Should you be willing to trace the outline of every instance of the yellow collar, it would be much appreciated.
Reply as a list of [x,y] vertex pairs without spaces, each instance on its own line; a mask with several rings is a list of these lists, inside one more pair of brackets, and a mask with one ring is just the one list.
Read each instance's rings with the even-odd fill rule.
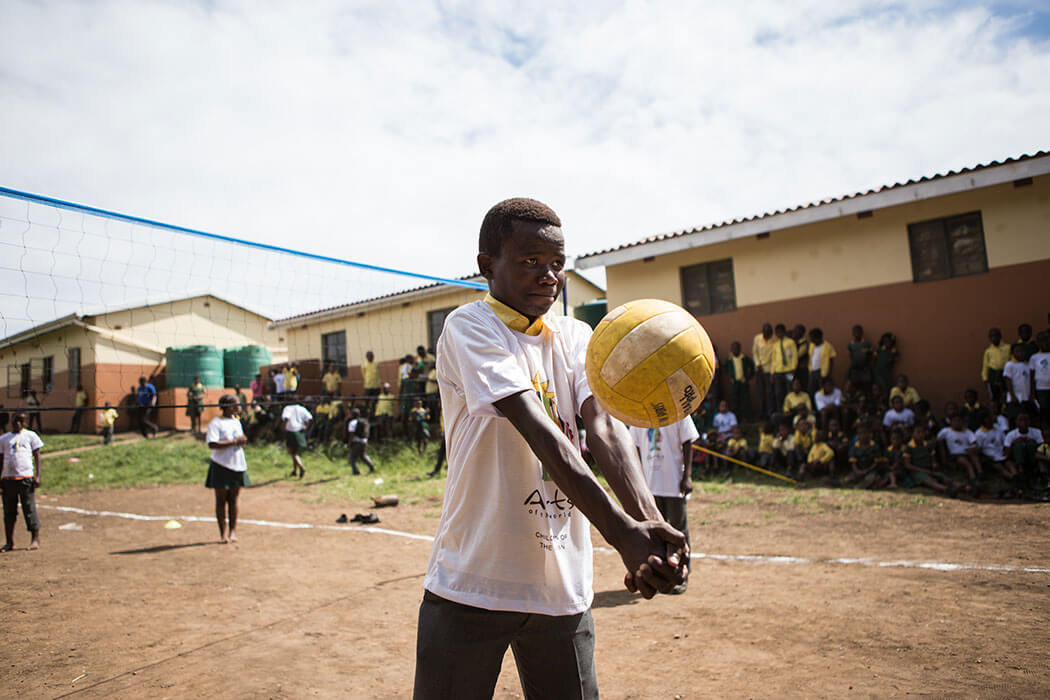
[[512,330],[531,336],[538,336],[546,326],[556,333],[555,329],[544,323],[543,317],[537,319],[530,324],[527,317],[498,300],[488,292],[483,301],[490,306],[499,320]]

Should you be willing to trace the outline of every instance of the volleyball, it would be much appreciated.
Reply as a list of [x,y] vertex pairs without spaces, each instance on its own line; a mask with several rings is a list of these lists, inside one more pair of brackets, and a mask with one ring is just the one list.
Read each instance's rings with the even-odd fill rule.
[[691,314],[677,305],[663,300],[643,299],[626,303],[609,312],[596,327],[588,345],[585,364],[587,376],[593,395],[609,413],[630,425],[653,428],[672,424],[689,415],[697,408],[710,387],[716,367],[716,357],[708,334]]

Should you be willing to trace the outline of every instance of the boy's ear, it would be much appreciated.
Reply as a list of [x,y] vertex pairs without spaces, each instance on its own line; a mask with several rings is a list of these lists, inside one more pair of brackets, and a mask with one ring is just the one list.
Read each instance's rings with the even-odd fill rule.
[[486,253],[478,253],[477,260],[478,268],[483,277],[484,277],[488,280],[492,280],[492,257]]

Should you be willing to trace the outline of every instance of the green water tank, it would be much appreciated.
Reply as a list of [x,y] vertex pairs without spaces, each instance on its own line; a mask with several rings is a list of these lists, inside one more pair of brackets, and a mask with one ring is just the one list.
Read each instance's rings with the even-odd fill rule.
[[586,322],[594,329],[607,313],[607,299],[598,299],[575,306],[573,314],[576,319]]
[[226,387],[232,387],[238,385],[243,389],[247,389],[261,367],[272,364],[272,354],[268,348],[256,345],[249,345],[237,348],[230,348],[223,351],[223,361]]
[[199,375],[205,387],[220,389],[223,385],[223,353],[217,347],[208,345],[197,345],[179,348],[170,347],[166,349],[166,387],[170,388],[187,387],[191,386],[194,377]]

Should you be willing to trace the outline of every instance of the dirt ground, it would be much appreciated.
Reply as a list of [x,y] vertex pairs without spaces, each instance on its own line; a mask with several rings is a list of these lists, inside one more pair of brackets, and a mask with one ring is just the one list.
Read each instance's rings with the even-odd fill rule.
[[[615,553],[595,553],[596,660],[602,695],[607,698],[724,698],[948,696],[957,697],[1050,697],[1050,535],[1047,504],[931,500],[923,506],[912,496],[894,495],[884,507],[841,507],[831,491],[825,508],[791,502],[792,491],[700,493],[690,501],[694,552],[730,557],[696,559],[688,593],[647,602],[622,590],[622,567]],[[26,552],[27,535],[19,521],[15,552],[0,555],[4,641],[0,648],[4,697],[59,697],[406,698],[411,696],[416,615],[430,542],[334,524],[340,512],[365,512],[364,504],[317,503],[308,487],[277,483],[244,492],[242,518],[326,526],[294,529],[245,523],[239,544],[220,546],[214,522],[184,522],[181,529],[164,529],[164,522],[62,512],[54,506],[166,516],[211,516],[210,493],[201,487],[184,486],[42,496],[42,550]],[[432,535],[440,505],[432,503],[379,510],[383,529]],[[513,662],[508,654],[495,696],[521,697]],[[914,562],[970,564],[985,569],[920,568]],[[798,560],[743,559],[734,555],[787,556]],[[869,558],[866,563],[832,561],[838,558]]]

